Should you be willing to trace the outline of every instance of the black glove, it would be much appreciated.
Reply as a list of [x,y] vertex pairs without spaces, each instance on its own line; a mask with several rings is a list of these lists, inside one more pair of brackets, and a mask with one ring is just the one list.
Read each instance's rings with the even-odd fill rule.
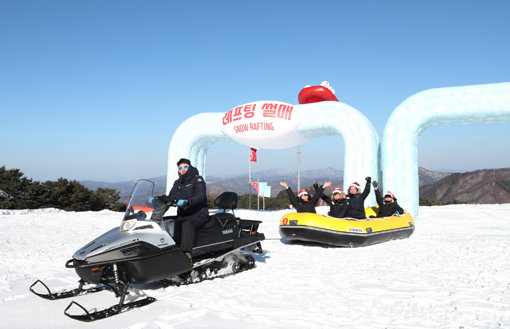
[[372,180],[372,184],[375,190],[376,189],[378,188],[378,182],[374,180],[373,182]]
[[368,184],[369,183],[371,182],[371,177],[369,176],[365,178]]
[[313,186],[314,190],[317,190],[319,188],[319,184],[318,183],[314,183]]
[[172,201],[167,197],[169,196],[163,195],[155,197],[155,199],[165,204],[168,204]]

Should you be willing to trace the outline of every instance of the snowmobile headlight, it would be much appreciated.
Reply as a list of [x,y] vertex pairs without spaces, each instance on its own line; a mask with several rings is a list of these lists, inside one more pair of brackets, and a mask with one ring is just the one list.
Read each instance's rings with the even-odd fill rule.
[[121,232],[125,232],[130,230],[130,229],[134,227],[137,221],[137,219],[130,219],[128,220],[124,220],[122,223],[121,228]]

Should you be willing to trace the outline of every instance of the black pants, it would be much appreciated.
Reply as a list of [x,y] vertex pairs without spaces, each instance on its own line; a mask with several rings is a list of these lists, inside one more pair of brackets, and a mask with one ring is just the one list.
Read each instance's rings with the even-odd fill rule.
[[181,226],[181,230],[180,243],[181,249],[185,252],[191,253],[193,247],[195,236],[196,231],[204,225],[208,220],[208,212],[198,211],[200,212],[187,216],[180,216],[177,218],[178,226]]

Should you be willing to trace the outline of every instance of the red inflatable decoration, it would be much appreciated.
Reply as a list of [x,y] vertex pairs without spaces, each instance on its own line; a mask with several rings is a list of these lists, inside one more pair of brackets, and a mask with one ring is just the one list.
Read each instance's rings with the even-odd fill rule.
[[321,86],[309,86],[311,87],[306,87],[301,90],[298,96],[299,104],[305,104],[326,101],[339,101],[336,97],[332,92],[332,91],[325,87]]

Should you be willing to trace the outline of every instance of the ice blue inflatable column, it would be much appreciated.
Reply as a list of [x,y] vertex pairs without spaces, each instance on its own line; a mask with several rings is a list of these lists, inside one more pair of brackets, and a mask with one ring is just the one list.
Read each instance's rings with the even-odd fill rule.
[[432,126],[443,125],[493,123],[510,122],[510,82],[501,83],[432,89],[420,92],[408,98],[393,111],[385,127],[382,143],[382,163],[384,191],[389,190],[397,196],[400,205],[411,213],[414,218],[418,215],[419,195],[418,160],[417,142],[419,137],[424,130]]
[[176,163],[180,158],[188,157],[194,167],[196,167],[204,178],[206,177],[206,157],[208,149],[215,143],[221,141],[228,141],[232,140],[221,131],[221,126],[216,123],[221,123],[223,113],[202,113],[193,116],[184,121],[176,130],[170,142],[168,158],[167,181],[166,193],[168,193],[172,187],[174,182],[178,177]]
[[[302,117],[301,122],[297,129],[301,134],[307,138],[313,138],[326,136],[339,135],[343,137],[345,145],[344,172],[344,191],[347,191],[348,186],[357,180],[363,190],[365,183],[365,177],[370,176],[375,180],[379,180],[379,138],[375,129],[369,120],[359,111],[353,107],[340,102],[325,101],[311,104],[295,105],[296,110]],[[376,204],[374,194],[372,190],[365,202],[365,206],[371,206]],[[339,152],[338,146],[333,144],[328,148],[328,152]]]

